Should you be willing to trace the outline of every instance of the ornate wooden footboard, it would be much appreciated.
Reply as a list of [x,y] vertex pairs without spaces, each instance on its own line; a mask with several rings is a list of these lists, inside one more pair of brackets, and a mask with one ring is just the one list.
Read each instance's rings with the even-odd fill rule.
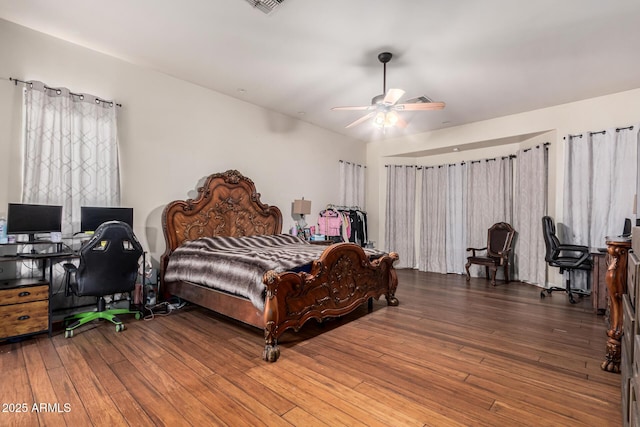
[[237,237],[281,233],[282,215],[278,207],[262,204],[252,181],[233,169],[224,173],[214,174],[208,177],[195,200],[175,201],[167,205],[163,212],[162,221],[166,244],[166,249],[161,258],[160,268],[161,288],[165,296],[173,295],[251,325],[264,329],[265,339],[264,359],[273,362],[279,358],[277,339],[288,329],[298,330],[310,318],[321,319],[345,315],[372,298],[378,299],[384,294],[388,304],[394,306],[398,304],[395,294],[397,278],[393,264],[398,258],[397,254],[391,253],[371,262],[363,250],[355,244],[345,243],[328,246],[319,259],[314,261],[310,273],[277,273],[270,271],[264,274],[263,281],[266,287],[265,309],[261,312],[247,299],[190,282],[166,282],[164,276],[172,252],[184,242],[202,237],[225,236]]
[[298,273],[286,272],[279,274],[272,271],[265,273],[263,280],[267,289],[264,314],[265,339],[266,343],[263,358],[268,361],[276,361],[279,355],[276,339],[286,330],[292,328],[297,331],[308,319],[315,318],[319,320],[330,317],[336,317],[349,313],[370,298],[379,299],[380,295],[385,295],[388,305],[395,306],[399,304],[395,294],[397,286],[397,275],[392,263],[399,258],[395,252],[370,262],[361,247],[351,243],[340,243],[327,248],[318,260],[314,262],[310,273]]

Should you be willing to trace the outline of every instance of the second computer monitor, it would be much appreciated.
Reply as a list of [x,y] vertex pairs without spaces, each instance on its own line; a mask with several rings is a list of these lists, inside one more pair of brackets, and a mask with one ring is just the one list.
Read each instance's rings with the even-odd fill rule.
[[117,207],[81,207],[81,232],[87,233],[93,232],[104,222],[115,220],[124,222],[133,228],[133,208]]

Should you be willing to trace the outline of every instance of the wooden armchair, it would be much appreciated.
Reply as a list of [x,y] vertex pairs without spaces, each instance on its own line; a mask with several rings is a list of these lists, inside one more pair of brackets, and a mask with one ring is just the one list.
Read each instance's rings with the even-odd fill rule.
[[[487,247],[481,248],[466,248],[473,253],[468,257],[465,267],[467,275],[467,282],[470,278],[469,267],[473,264],[481,265],[485,266],[486,276],[489,280],[489,273],[491,270],[491,284],[495,286],[495,278],[498,267],[504,267],[505,282],[509,283],[510,258],[513,239],[515,235],[515,231],[510,224],[503,222],[494,224],[488,231]],[[477,255],[481,251],[486,251],[486,255]]]

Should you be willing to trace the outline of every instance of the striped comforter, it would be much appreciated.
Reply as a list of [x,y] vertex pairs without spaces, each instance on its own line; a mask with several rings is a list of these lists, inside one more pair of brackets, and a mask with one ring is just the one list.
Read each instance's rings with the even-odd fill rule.
[[[264,310],[265,287],[262,281],[263,274],[271,269],[280,272],[299,269],[319,258],[327,246],[313,245],[295,236],[285,234],[242,237],[220,237],[202,238],[184,243],[171,254],[165,275],[165,281],[186,281],[206,286],[248,298],[260,310]],[[381,252],[369,249],[364,250],[371,257],[381,256]]]

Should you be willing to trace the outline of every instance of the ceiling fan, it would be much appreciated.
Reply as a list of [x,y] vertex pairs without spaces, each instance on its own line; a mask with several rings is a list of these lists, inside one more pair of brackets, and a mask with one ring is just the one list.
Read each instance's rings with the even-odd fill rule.
[[407,122],[396,113],[402,111],[412,111],[435,110],[443,109],[446,103],[440,102],[435,102],[426,96],[422,96],[410,99],[400,104],[397,103],[404,94],[405,90],[392,88],[386,91],[386,64],[392,59],[392,53],[387,52],[383,52],[378,55],[378,59],[383,65],[383,93],[372,98],[370,106],[356,106],[334,107],[330,109],[335,111],[352,110],[370,111],[367,114],[347,125],[346,128],[350,128],[360,124],[373,117],[373,125],[383,129],[387,127],[397,126],[403,128],[407,126]]

